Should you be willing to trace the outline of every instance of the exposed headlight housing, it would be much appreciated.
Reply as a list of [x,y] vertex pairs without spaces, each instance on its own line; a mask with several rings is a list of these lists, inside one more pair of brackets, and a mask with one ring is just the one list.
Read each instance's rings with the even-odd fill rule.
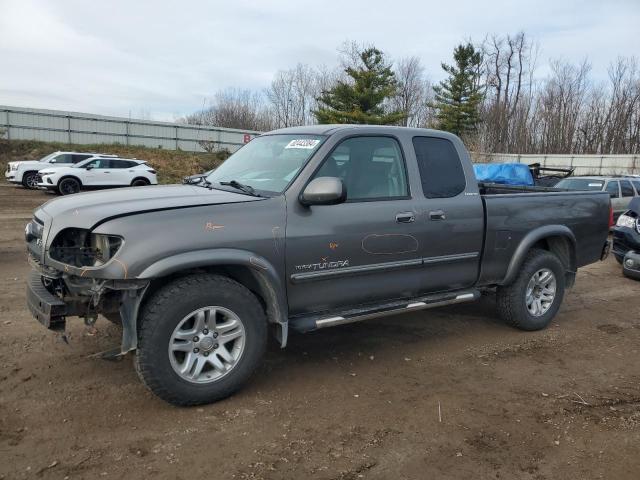
[[61,231],[53,241],[49,250],[49,256],[53,259],[62,263],[78,267],[98,267],[104,265],[115,255],[122,245],[123,240],[120,236],[92,233],[88,230],[73,228],[69,228]]
[[621,214],[623,215],[620,215],[616,223],[617,226],[630,228],[632,229],[636,228],[637,224],[637,219],[631,216],[625,214]]
[[11,165],[11,171],[15,171],[17,170],[19,165],[21,164],[18,163],[13,163],[15,164]]

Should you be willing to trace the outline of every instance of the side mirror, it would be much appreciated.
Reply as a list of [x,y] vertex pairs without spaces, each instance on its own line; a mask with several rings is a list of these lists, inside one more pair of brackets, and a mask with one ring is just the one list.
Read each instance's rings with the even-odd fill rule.
[[304,206],[317,205],[333,205],[343,203],[347,197],[347,190],[341,179],[334,177],[318,177],[310,182],[300,196],[300,201]]
[[91,170],[95,167],[92,165],[88,165],[84,167],[86,170]]
[[49,163],[57,163],[57,161],[55,158],[51,160],[50,161]]
[[610,198],[617,198],[617,194],[613,192],[610,193]]

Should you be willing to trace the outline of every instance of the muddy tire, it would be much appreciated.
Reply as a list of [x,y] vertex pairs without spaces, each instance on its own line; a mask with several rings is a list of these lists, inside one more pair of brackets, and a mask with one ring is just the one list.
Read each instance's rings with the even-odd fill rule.
[[186,406],[210,403],[232,395],[245,384],[263,357],[267,342],[267,323],[265,313],[258,299],[244,286],[224,276],[205,274],[194,274],[174,281],[159,289],[143,306],[139,321],[138,344],[135,362],[137,371],[144,384],[155,394],[169,403],[180,406]]
[[497,287],[497,307],[500,317],[508,324],[522,330],[531,331],[543,329],[548,326],[557,313],[562,303],[565,289],[565,269],[558,257],[547,250],[533,249],[527,255],[514,282],[509,285]]

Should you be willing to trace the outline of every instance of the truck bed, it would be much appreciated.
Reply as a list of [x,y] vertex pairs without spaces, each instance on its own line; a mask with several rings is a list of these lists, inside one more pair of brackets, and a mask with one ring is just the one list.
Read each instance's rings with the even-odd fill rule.
[[510,186],[494,184],[478,184],[485,212],[485,242],[478,285],[490,285],[503,281],[509,264],[517,249],[527,245],[527,236],[541,227],[547,229],[569,229],[569,236],[573,238],[575,243],[575,262],[574,269],[599,260],[602,254],[602,249],[608,235],[610,202],[609,194],[605,192],[573,191],[537,186]]

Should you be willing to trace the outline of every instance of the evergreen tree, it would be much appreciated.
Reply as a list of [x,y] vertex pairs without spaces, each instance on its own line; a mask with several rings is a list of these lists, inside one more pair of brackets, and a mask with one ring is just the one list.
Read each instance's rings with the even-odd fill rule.
[[312,112],[320,124],[334,123],[355,124],[395,124],[406,116],[403,112],[397,111],[385,112],[384,101],[395,94],[397,86],[395,75],[390,65],[386,63],[382,52],[373,47],[365,49],[359,53],[360,65],[348,67],[344,70],[352,81],[338,81],[336,85],[329,90],[323,92],[317,100],[320,107]]
[[432,105],[436,110],[436,116],[439,129],[448,131],[457,135],[462,135],[474,132],[479,121],[479,107],[482,100],[481,88],[479,83],[482,60],[482,53],[475,49],[471,43],[458,45],[454,50],[454,57],[455,65],[452,66],[442,63],[443,70],[448,73],[449,77],[433,87],[435,92],[435,100]]

